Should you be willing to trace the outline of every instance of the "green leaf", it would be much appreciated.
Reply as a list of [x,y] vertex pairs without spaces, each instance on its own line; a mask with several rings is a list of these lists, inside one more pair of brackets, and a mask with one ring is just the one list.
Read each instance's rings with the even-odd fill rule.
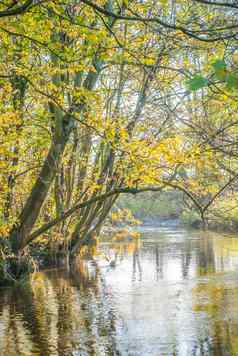
[[208,80],[204,77],[200,75],[195,75],[192,79],[187,82],[188,87],[190,91],[196,91],[208,85]]
[[235,73],[231,73],[225,76],[227,77],[225,79],[226,83],[226,87],[231,90],[237,88],[238,88],[238,78],[236,74]]
[[224,60],[218,59],[216,61],[212,63],[212,65],[215,71],[224,70],[226,69],[226,62],[225,64]]
[[226,62],[225,64],[224,60],[218,59],[216,61],[212,63],[212,66],[214,69],[216,77],[221,80],[224,80],[226,75]]

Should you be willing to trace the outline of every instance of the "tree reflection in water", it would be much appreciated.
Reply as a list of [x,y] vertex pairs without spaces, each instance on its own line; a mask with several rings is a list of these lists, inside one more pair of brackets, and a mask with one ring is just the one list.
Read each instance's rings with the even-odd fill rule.
[[133,253],[133,266],[132,281],[135,281],[137,278],[140,282],[142,279],[142,269],[140,261],[139,249],[140,248],[136,247]]
[[106,288],[105,283],[99,272],[83,263],[79,263],[69,272],[64,270],[58,271],[49,271],[37,274],[36,278],[31,285],[9,290],[1,296],[0,305],[1,320],[0,343],[2,355],[69,355],[74,351],[83,351],[90,355],[106,354],[111,355],[116,355],[116,345],[114,336],[116,317],[112,305],[112,297]]
[[145,233],[141,240],[101,245],[102,250],[113,249],[118,258],[116,266],[102,268],[87,261],[79,261],[69,270],[50,270],[37,273],[31,284],[20,287],[0,290],[0,355],[43,355],[123,355],[143,356],[172,355],[181,356],[214,355],[238,355],[238,239],[209,233],[161,230]]

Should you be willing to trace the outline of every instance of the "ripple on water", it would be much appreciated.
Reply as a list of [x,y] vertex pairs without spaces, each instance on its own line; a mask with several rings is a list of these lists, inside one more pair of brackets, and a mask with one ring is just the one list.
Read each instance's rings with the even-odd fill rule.
[[100,249],[106,254],[117,255],[116,266],[112,269],[104,257],[97,257],[97,263],[80,262],[72,271],[52,270],[38,273],[31,286],[14,289],[0,289],[0,355],[84,355],[109,355],[156,356],[167,355],[186,356],[209,355],[238,355],[238,239],[213,233],[185,231],[180,228],[160,227],[147,227],[142,230],[142,238],[133,242],[110,243],[101,244]]

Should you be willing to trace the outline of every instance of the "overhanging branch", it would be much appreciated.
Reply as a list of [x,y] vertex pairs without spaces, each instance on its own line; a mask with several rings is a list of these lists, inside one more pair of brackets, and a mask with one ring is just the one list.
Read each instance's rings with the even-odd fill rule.
[[[61,222],[65,220],[69,217],[75,212],[94,203],[99,201],[104,200],[114,195],[121,194],[136,194],[149,191],[161,191],[162,187],[153,187],[137,188],[133,188],[125,187],[123,188],[117,188],[109,192],[105,193],[83,202],[77,204],[63,213],[62,213],[60,217],[56,218],[45,224],[35,231],[29,236],[28,237],[25,245],[37,238],[39,236],[47,231],[54,226]],[[23,249],[26,246],[22,246]]]
[[2,17],[15,16],[23,13],[27,11],[33,4],[34,0],[28,0],[22,5],[21,5],[6,9],[7,10],[0,11],[0,17]]
[[[167,29],[178,31],[182,32],[189,37],[205,42],[215,42],[223,40],[230,39],[236,37],[237,33],[231,33],[221,36],[213,37],[214,30],[209,34],[212,36],[208,37],[209,33],[209,30],[200,31],[201,35],[198,35],[197,32],[187,28],[180,25],[177,25],[163,21],[157,17],[143,17],[138,14],[134,14],[131,16],[121,14],[117,14],[105,8],[98,5],[94,2],[90,0],[81,0],[81,2],[88,6],[89,6],[97,12],[106,16],[119,20],[134,22],[140,22],[146,24],[157,24]],[[202,36],[202,35],[206,35],[206,37]]]

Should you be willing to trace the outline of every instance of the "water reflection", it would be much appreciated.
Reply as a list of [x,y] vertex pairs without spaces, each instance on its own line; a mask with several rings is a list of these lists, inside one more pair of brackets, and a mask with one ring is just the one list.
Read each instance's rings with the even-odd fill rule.
[[133,266],[132,270],[133,272],[132,277],[132,281],[134,281],[138,279],[140,281],[142,281],[142,269],[140,259],[140,254],[138,246],[135,247],[133,254]]
[[104,255],[113,249],[117,258],[115,267],[110,267],[106,260],[101,257],[101,263],[93,264],[88,261],[81,261],[70,270],[54,270],[38,273],[30,285],[22,287],[5,289],[0,290],[0,355],[106,355],[156,356],[165,355],[193,356],[202,355],[238,355],[238,239],[210,233],[163,229],[145,231],[141,239],[128,243],[104,243],[100,248]]

